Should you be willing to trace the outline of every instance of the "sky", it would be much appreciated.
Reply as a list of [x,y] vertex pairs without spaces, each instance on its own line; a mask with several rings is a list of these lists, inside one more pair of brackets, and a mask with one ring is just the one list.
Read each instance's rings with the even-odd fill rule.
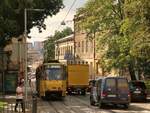
[[[60,10],[60,12],[55,15],[51,17],[49,16],[45,19],[45,23],[47,27],[46,26],[46,30],[43,30],[42,33],[39,33],[37,28],[35,27],[31,29],[31,33],[28,35],[31,36],[31,39],[26,40],[29,42],[39,41],[43,41],[46,40],[47,37],[53,35],[55,31],[55,30],[59,30],[60,31],[66,27],[67,27],[67,26],[72,28],[73,30],[73,20],[74,16],[76,13],[77,8],[83,7],[84,5],[88,0],[75,0],[75,4],[73,6],[70,11],[68,15],[67,14],[67,13],[69,10],[74,1],[74,0],[63,0],[63,2],[65,6],[65,8]],[[64,26],[60,25],[61,23],[64,19],[65,18],[65,20],[66,25]],[[66,19],[65,17],[66,15],[67,15]]]

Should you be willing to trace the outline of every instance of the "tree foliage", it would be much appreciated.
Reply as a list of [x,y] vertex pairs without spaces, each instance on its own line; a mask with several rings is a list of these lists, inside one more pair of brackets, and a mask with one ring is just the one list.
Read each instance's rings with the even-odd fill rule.
[[125,7],[125,15],[126,15],[121,28],[121,32],[125,35],[123,36],[129,37],[131,43],[130,48],[130,53],[133,58],[134,58],[135,65],[134,67],[139,73],[150,74],[150,5],[149,0],[131,0],[133,1],[126,0],[124,7]]
[[[139,74],[143,73],[146,74],[150,74],[150,66],[149,68],[150,62],[150,5],[149,0],[89,0],[86,5],[82,8],[78,10],[78,17],[82,17],[79,20],[78,24],[80,25],[81,29],[84,29],[91,38],[96,38],[98,47],[97,48],[97,54],[99,51],[101,65],[107,70],[114,68],[121,70],[128,68],[132,79],[135,79],[135,72],[136,70]],[[102,51],[105,47],[105,51],[103,53]],[[92,35],[95,34],[97,35]]]
[[56,14],[63,6],[62,0],[0,0],[0,46],[1,46],[5,45],[5,41],[9,40],[12,37],[16,37],[24,33],[24,10],[25,8],[30,9],[44,9],[44,11],[27,11],[27,29],[29,33],[30,28],[34,27],[32,26],[36,26],[39,28],[40,32],[41,30],[46,28],[45,23],[44,25],[44,20],[47,16],[51,16]]
[[55,59],[55,41],[61,38],[63,38],[67,36],[72,34],[73,32],[71,28],[69,27],[65,28],[64,30],[60,31],[55,31],[55,32],[54,36],[51,36],[47,38],[49,39],[44,42],[44,51],[45,49],[44,56],[44,60],[45,62],[50,60]]

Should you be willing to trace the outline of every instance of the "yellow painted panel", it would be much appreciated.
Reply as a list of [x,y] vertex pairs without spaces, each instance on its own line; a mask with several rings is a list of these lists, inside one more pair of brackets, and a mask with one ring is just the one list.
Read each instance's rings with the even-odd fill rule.
[[40,96],[45,96],[45,91],[62,91],[63,93],[62,97],[63,96],[65,96],[66,88],[66,80],[41,80],[40,85],[41,83],[40,88]]
[[75,85],[79,85],[77,86],[84,85],[88,85],[89,71],[89,66],[87,65],[83,65],[79,64],[81,65],[68,65],[68,84],[69,86],[72,85],[70,86]]

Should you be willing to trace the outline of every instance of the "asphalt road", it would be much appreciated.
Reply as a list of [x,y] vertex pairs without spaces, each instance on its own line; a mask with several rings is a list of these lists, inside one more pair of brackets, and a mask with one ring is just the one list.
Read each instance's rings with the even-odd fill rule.
[[111,105],[107,106],[102,109],[100,109],[96,106],[91,106],[89,100],[89,95],[83,96],[79,96],[75,95],[73,96],[66,96],[64,100],[52,100],[44,101],[40,99],[38,99],[38,113],[150,113],[150,101],[146,102],[147,103],[139,102],[135,103],[131,103],[128,109],[125,109],[121,106],[115,106]]

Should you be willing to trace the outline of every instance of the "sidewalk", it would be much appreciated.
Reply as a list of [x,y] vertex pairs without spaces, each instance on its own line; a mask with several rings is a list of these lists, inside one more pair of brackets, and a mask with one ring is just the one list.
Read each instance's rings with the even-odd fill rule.
[[[16,94],[8,94],[4,95],[0,95],[0,100],[9,101],[14,101],[15,103],[16,98]],[[32,91],[30,87],[27,87],[28,97],[28,99],[32,99]]]
[[[8,94],[6,95],[0,95],[0,102],[3,103],[5,103],[0,106],[0,113],[16,113],[14,110],[16,102],[16,94]],[[25,110],[26,112],[24,113],[32,113],[32,92],[30,88],[28,86],[28,96],[26,101],[25,102]],[[18,109],[18,111],[20,111],[19,113],[21,113],[21,106],[19,104]]]

